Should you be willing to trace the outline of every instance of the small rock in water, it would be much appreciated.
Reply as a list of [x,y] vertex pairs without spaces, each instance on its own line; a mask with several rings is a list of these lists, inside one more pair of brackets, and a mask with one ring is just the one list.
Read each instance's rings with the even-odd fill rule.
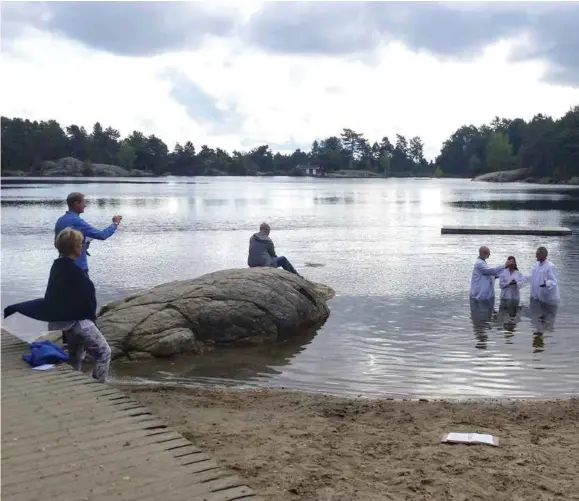
[[307,262],[303,265],[306,267],[322,267],[326,265],[322,263],[313,263]]

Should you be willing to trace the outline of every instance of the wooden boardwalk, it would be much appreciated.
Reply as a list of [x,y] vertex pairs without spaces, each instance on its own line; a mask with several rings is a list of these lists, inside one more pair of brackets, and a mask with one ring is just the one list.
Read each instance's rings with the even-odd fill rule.
[[51,371],[34,371],[20,358],[28,346],[2,329],[1,343],[1,433],[1,492],[3,501],[110,501],[154,501],[235,501],[262,501],[243,480],[221,466],[180,434],[170,429],[146,408],[117,389],[94,382],[85,375],[63,366]]

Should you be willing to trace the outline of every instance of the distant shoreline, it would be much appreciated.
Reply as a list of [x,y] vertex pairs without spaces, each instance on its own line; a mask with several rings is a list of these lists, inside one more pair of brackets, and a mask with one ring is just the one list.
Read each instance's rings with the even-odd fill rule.
[[487,183],[502,184],[512,184],[517,183],[533,185],[579,186],[579,176],[566,180],[556,181],[551,178],[524,178],[512,175],[512,171],[506,171],[486,174],[472,178],[456,176],[445,176],[441,178],[422,176],[384,176],[365,171],[359,173],[342,171],[335,173],[331,173],[324,176],[295,176],[279,173],[270,173],[248,174],[241,176],[222,174],[207,174],[196,176],[155,175],[151,174],[137,175],[95,175],[85,177],[81,175],[32,175],[28,173],[10,174],[3,173],[0,179],[0,185],[5,186],[28,183],[43,184],[50,184],[60,180],[70,184],[88,184],[92,183],[115,184],[132,184],[141,182],[151,184],[165,184],[170,180],[175,178],[188,181],[180,181],[186,184],[197,184],[196,178],[216,178],[221,177],[236,178],[241,177],[264,178],[282,177],[296,179],[394,179],[406,179],[420,181],[443,179],[461,179]]
[[[369,175],[365,173],[358,174],[353,172],[351,173],[328,174],[324,176],[293,176],[285,174],[262,173],[258,174],[248,174],[241,176],[209,174],[194,176],[154,175],[132,176],[89,176],[85,177],[78,175],[52,175],[48,176],[20,175],[2,175],[1,180],[2,184],[17,184],[25,180],[32,180],[37,183],[44,183],[48,184],[54,180],[65,179],[69,182],[73,182],[77,184],[82,184],[86,182],[119,183],[128,183],[137,182],[141,179],[160,184],[165,183],[164,179],[176,178],[183,179],[193,179],[201,177],[248,177],[259,178],[282,177],[300,179],[404,179],[427,180],[435,179],[434,177],[418,176],[391,176]],[[135,181],[128,181],[126,178],[134,179]],[[158,181],[151,181],[151,179],[158,179]]]
[[434,179],[434,176],[420,175],[396,175],[384,176],[371,171],[339,171],[328,173],[322,176],[292,175],[285,173],[270,172],[250,173],[239,176],[223,173],[208,173],[196,176],[178,176],[171,174],[164,174],[156,175],[151,173],[133,174],[135,173],[123,174],[114,174],[110,173],[102,174],[96,172],[88,177],[78,173],[60,173],[45,175],[36,175],[22,171],[5,171],[1,176],[3,180],[29,178],[40,179],[72,178],[81,180],[95,178],[111,179],[122,178],[159,178],[159,179],[171,177],[185,178],[206,177],[275,177],[310,178],[322,179],[329,178],[333,179],[346,178],[365,178],[386,179],[390,178],[401,179],[405,178],[426,180],[427,179]]

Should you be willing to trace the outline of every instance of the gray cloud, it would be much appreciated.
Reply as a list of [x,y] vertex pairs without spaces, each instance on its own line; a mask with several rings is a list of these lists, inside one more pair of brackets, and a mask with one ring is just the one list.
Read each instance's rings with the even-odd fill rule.
[[236,108],[224,109],[218,107],[218,100],[206,92],[198,85],[181,72],[175,69],[171,69],[160,75],[171,83],[171,89],[170,94],[172,98],[185,107],[188,115],[191,119],[202,125],[208,134],[217,135],[236,134],[242,130],[244,122],[244,117],[240,114]]
[[412,50],[429,52],[440,58],[473,58],[489,45],[501,39],[525,36],[529,43],[517,47],[512,54],[513,61],[543,60],[549,64],[546,80],[579,87],[579,2],[506,2],[502,3],[470,2],[265,2],[244,27],[239,24],[241,18],[231,4],[216,6],[215,2],[11,2],[2,4],[2,40],[5,47],[28,26],[50,31],[82,43],[92,48],[126,56],[144,56],[185,49],[197,49],[208,36],[240,36],[244,42],[271,52],[308,55],[353,56],[369,61],[381,42],[400,41]]
[[126,56],[149,56],[175,50],[198,47],[207,35],[226,36],[236,25],[233,9],[224,10],[210,9],[208,5],[200,2],[128,2],[124,1],[106,2],[18,2],[11,5],[6,11],[3,3],[2,27],[4,40],[4,25],[8,27],[7,37],[14,37],[21,33],[25,26],[29,25],[58,34],[81,43],[92,48]]
[[6,43],[21,35],[25,27],[29,25],[36,26],[40,24],[44,21],[43,17],[46,12],[44,4],[37,2],[4,2],[1,4],[0,27],[3,50]]
[[438,54],[449,55],[471,52],[498,38],[514,33],[525,21],[525,14],[514,9],[500,12],[489,10],[461,10],[438,3],[418,2],[268,2],[252,18],[246,32],[247,40],[272,52],[327,54],[337,54],[342,55],[375,49],[381,41],[400,40],[414,50],[426,49]]
[[372,50],[379,42],[372,29],[374,24],[372,19],[369,5],[349,2],[267,2],[250,20],[246,33],[246,38],[249,42],[273,52],[301,54],[320,54],[341,55],[354,52]]
[[549,63],[547,79],[552,82],[570,86],[579,87],[579,3],[575,4],[569,4],[567,9],[560,8],[536,17],[532,20],[532,27],[527,31],[531,42],[530,46],[520,46],[513,52],[512,57],[514,61],[537,60],[543,60]]
[[395,2],[267,2],[252,18],[244,31],[246,41],[265,50],[278,53],[334,55],[342,56],[373,51],[382,41],[398,40],[414,51],[426,51],[443,58],[462,58],[475,56],[487,46],[501,39],[526,35],[531,45],[517,49],[512,55],[515,60],[544,60],[551,64],[547,79],[555,82],[579,86],[579,25],[579,3],[554,2],[542,3],[467,3]]

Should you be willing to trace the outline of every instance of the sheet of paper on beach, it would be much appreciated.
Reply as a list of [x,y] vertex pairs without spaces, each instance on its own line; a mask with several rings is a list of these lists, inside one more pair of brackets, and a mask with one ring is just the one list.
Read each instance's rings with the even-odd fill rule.
[[56,365],[52,364],[44,364],[32,368],[32,370],[42,371],[54,369]]
[[488,434],[468,433],[462,433],[452,432],[444,434],[441,442],[450,443],[473,444],[479,444],[497,446],[500,444],[498,438]]

